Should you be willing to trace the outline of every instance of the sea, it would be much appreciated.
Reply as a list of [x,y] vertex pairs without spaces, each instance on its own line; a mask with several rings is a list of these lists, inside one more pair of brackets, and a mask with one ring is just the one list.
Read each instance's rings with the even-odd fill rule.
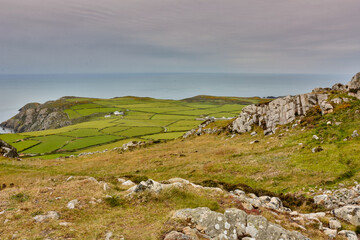
[[[181,99],[201,95],[252,97],[256,96],[260,97],[292,95],[310,92],[313,88],[320,87],[329,87],[338,82],[346,84],[351,79],[351,75],[341,74],[266,74],[244,73],[132,73],[126,74],[122,73],[120,74],[25,74],[0,75],[0,122],[7,120],[16,114],[21,107],[28,103],[33,102],[43,103],[49,100],[55,100],[64,96],[94,97],[99,98],[108,98],[126,96],[133,96],[150,97],[164,99]],[[0,133],[9,132],[10,130],[0,128]]]

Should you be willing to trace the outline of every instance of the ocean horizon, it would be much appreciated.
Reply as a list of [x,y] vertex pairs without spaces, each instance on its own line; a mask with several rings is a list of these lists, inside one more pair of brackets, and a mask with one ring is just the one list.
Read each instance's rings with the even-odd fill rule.
[[256,96],[260,97],[292,95],[309,92],[316,87],[330,87],[335,83],[339,82],[344,84],[351,80],[352,74],[266,74],[244,73],[136,73],[120,74],[46,74],[42,75],[38,74],[0,75],[0,122],[7,120],[16,114],[21,107],[30,102],[36,102],[43,103],[50,100],[55,100],[64,96],[92,97],[97,98],[106,98],[130,96],[150,97],[162,99],[182,99],[199,95],[229,96],[244,97],[252,97]]

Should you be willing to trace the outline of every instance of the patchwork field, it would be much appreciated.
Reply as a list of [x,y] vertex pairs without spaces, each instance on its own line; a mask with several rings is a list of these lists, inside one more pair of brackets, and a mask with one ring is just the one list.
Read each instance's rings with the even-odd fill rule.
[[203,96],[199,96],[183,100],[163,100],[150,98],[126,97],[107,99],[77,98],[71,97],[55,101],[54,104],[66,106],[64,111],[75,124],[63,128],[32,132],[0,135],[1,139],[15,146],[23,157],[36,155],[45,158],[75,154],[83,152],[98,151],[120,147],[125,143],[132,140],[140,141],[155,140],[167,140],[181,137],[184,133],[200,124],[205,117],[216,117],[221,121],[225,118],[236,116],[246,104],[263,102],[265,99],[255,98],[234,98]]

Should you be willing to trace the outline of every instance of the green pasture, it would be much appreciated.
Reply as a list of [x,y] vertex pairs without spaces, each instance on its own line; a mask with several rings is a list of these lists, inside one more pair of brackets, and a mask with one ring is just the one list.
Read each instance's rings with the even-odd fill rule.
[[[123,144],[131,140],[164,139],[172,139],[180,137],[187,131],[198,126],[203,120],[196,121],[195,119],[203,116],[230,117],[237,115],[245,105],[240,104],[239,98],[211,97],[203,97],[195,98],[190,101],[184,100],[169,100],[148,98],[132,97],[123,97],[108,99],[86,98],[71,98],[59,100],[53,103],[58,107],[62,104],[66,104],[63,110],[75,124],[73,124],[62,128],[16,134],[8,134],[0,135],[0,138],[16,147],[21,154],[30,154],[53,155],[58,152],[64,155],[76,152],[85,152],[97,151],[119,147]],[[113,114],[116,111],[123,111],[124,115],[117,116]],[[111,114],[111,118],[104,118],[105,114]],[[259,99],[246,99],[252,101],[259,102]]]

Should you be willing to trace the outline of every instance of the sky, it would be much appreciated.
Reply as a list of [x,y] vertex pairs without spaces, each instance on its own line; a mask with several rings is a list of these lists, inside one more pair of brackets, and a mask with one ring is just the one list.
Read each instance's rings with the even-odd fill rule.
[[183,0],[0,0],[0,74],[93,73],[136,73],[159,72],[286,73],[331,73],[352,74],[360,71],[360,33],[359,29],[360,17],[360,0]]

